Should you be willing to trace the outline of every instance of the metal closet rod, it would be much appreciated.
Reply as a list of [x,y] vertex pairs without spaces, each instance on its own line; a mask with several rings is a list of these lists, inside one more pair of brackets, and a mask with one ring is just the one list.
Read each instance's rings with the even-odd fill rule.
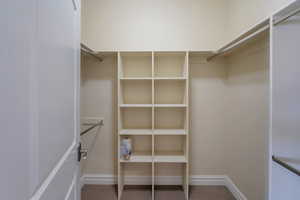
[[291,166],[285,162],[281,160],[273,155],[272,158],[272,160],[283,167],[297,175],[300,176],[300,171]]
[[254,37],[261,33],[265,31],[269,28],[269,24],[266,24],[266,25],[254,32],[240,39],[228,44],[220,49],[215,53],[211,56],[206,59],[208,62],[219,56],[223,55],[229,51],[233,49],[250,40]]
[[96,55],[96,52],[95,52],[91,49],[82,43],[81,44],[81,51],[95,58],[101,62],[104,60],[100,57]]
[[[229,51],[254,37],[258,34],[268,29],[269,27],[269,23],[265,25],[264,26],[253,33],[246,36],[245,37],[241,36],[241,38],[239,38],[228,44],[217,51],[211,56],[207,58],[207,60],[208,62],[217,57],[224,54]],[[273,25],[275,26],[279,24],[293,16],[294,16],[299,13],[300,13],[300,8],[298,8],[283,16],[277,19],[274,19],[273,21]],[[263,23],[265,23],[264,21]]]
[[273,25],[275,26],[285,21],[291,17],[292,17],[297,14],[300,13],[300,8],[297,9],[286,15],[278,19],[274,19],[273,21]]
[[103,120],[99,121],[101,122],[95,123],[85,123],[82,125],[87,125],[92,126],[88,128],[79,134],[81,135],[79,136],[82,136],[89,132],[91,130],[98,126],[103,126]]

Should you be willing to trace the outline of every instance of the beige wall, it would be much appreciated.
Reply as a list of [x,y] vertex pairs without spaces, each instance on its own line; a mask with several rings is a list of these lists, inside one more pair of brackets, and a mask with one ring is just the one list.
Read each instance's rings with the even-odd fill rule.
[[226,82],[227,102],[226,111],[227,115],[224,119],[226,123],[226,137],[224,141],[226,148],[226,154],[225,165],[226,173],[246,196],[250,200],[261,200],[265,199],[267,189],[266,184],[267,184],[268,138],[269,88],[268,69],[268,40],[263,38],[240,49],[229,57],[227,61],[228,77]]
[[219,34],[224,32],[225,26],[224,22],[226,13],[226,8],[227,2],[223,0],[165,0],[161,1],[131,0],[122,1],[114,0],[82,0],[82,42],[88,45],[92,48],[98,51],[125,50],[142,50],[140,51],[151,50],[213,50],[217,48],[221,45],[221,41],[225,39],[225,35]]
[[154,1],[138,0],[123,1],[111,0],[82,0],[82,42],[97,51],[138,50],[138,51],[165,50],[206,50],[216,50],[226,43],[235,38],[242,33],[269,16],[276,11],[294,0],[253,0],[249,1],[241,0],[174,0]]
[[203,57],[191,57],[190,60],[190,106],[191,118],[190,149],[191,175],[221,175],[225,174],[225,148],[224,139],[226,138],[225,129],[225,123],[226,113],[224,112],[226,100],[226,64],[223,59],[218,59],[213,62],[207,63]]
[[116,128],[116,95],[116,75],[117,65],[116,56],[106,55],[103,62],[100,62],[89,56],[82,56],[81,73],[82,80],[81,81],[81,118],[104,118],[104,125],[99,129],[95,130],[83,137],[83,144],[85,148],[93,146],[90,149],[87,161],[83,162],[82,169],[82,173],[101,174],[114,174],[115,170],[115,157],[117,150],[116,144],[117,140],[115,136]]

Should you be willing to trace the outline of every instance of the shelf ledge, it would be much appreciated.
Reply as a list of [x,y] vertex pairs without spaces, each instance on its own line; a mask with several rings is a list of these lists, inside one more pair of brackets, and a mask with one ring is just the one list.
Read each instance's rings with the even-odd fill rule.
[[121,77],[120,80],[152,80],[152,77]]
[[187,80],[187,77],[154,77],[154,80]]
[[185,129],[154,129],[152,132],[152,129],[122,129],[119,131],[119,135],[153,135],[151,134],[158,135],[171,135],[169,136],[176,135],[185,135],[187,134]]
[[154,107],[187,107],[187,105],[185,104],[154,104]]
[[161,155],[157,156],[154,156],[154,162],[157,163],[187,163],[187,158],[183,155],[175,155],[177,156],[169,155]]
[[152,129],[124,129],[120,130],[119,134],[122,135],[152,135]]
[[154,129],[153,134],[156,135],[186,135],[186,133],[185,129]]
[[152,107],[152,104],[121,104],[118,106],[123,107]]
[[120,162],[123,163],[152,163],[152,156],[150,155],[132,155],[129,160],[120,159]]

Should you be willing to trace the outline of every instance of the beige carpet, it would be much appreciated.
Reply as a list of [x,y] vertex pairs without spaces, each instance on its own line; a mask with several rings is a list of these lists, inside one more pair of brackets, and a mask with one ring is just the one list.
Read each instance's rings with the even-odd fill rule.
[[[235,199],[225,186],[193,186],[190,190],[190,200],[235,200]],[[82,190],[82,200],[117,200],[116,191],[116,186],[90,185],[85,185]],[[122,200],[151,200],[151,190],[147,187],[130,187],[125,189],[122,196]],[[155,192],[155,200],[184,200],[184,195],[183,191],[178,188],[158,187]]]

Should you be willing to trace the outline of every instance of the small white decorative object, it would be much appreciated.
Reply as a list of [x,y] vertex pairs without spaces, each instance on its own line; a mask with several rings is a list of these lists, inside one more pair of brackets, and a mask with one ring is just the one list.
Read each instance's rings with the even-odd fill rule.
[[121,157],[126,160],[129,160],[132,152],[132,140],[128,137],[124,138],[123,138],[121,142]]

